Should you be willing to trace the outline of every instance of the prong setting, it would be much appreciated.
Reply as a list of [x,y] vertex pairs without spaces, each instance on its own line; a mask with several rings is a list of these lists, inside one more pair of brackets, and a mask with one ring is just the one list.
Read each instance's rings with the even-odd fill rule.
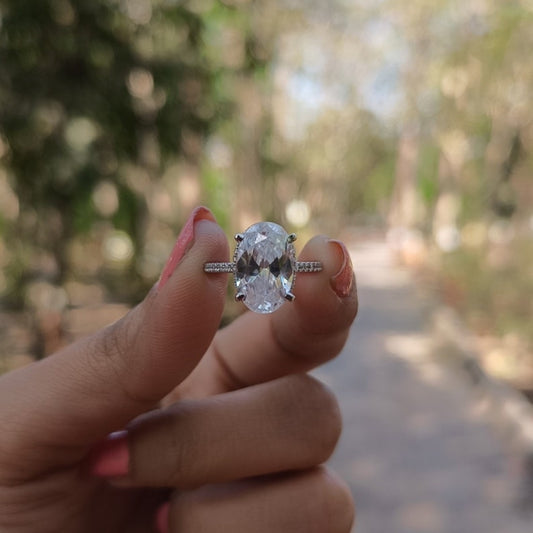
[[204,264],[204,273],[230,273],[234,275],[235,301],[244,303],[251,311],[263,314],[272,313],[287,301],[292,302],[296,299],[293,290],[297,274],[301,272],[318,272],[322,270],[322,263],[318,261],[299,262],[296,258],[295,248],[293,244],[297,237],[295,233],[288,234],[281,226],[272,222],[260,222],[251,226],[244,232],[234,234],[236,244],[231,262],[208,262]]

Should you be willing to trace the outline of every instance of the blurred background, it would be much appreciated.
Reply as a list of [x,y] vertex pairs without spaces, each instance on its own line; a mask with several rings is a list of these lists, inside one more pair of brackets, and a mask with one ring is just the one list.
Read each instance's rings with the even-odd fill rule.
[[[333,0],[325,3],[312,0],[91,0],[42,0],[35,2],[0,0],[0,371],[10,370],[41,357],[115,319],[140,300],[157,279],[180,228],[194,205],[207,204],[230,236],[259,220],[274,220],[300,235],[299,243],[316,232],[344,238],[362,263],[371,256],[368,272],[389,263],[389,273],[404,272],[412,286],[425,288],[424,305],[450,310],[468,332],[472,356],[483,373],[531,396],[533,388],[533,189],[531,179],[533,160],[533,63],[532,0],[431,0]],[[437,531],[446,521],[415,521],[405,531]],[[395,302],[394,284],[383,287],[383,307]],[[229,300],[225,320],[231,320],[241,309]],[[435,516],[423,507],[407,517]],[[380,317],[371,324],[380,340]],[[357,250],[371,250],[359,258]]]

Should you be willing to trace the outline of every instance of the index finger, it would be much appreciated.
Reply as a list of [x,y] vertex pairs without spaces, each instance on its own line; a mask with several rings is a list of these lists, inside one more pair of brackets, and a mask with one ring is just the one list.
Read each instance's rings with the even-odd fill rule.
[[349,254],[344,244],[318,235],[306,244],[299,258],[300,261],[321,261],[324,269],[319,273],[299,274],[294,291],[296,298],[293,303],[287,304],[273,314],[264,315],[248,312],[217,333],[206,354],[196,369],[178,388],[172,397],[200,397],[216,394],[275,379],[288,374],[304,372],[336,356],[343,347],[349,332],[349,328],[357,313],[358,305],[355,277]]
[[[105,329],[66,348],[53,356],[2,377],[0,389],[0,418],[3,430],[0,443],[4,458],[23,447],[29,449],[38,448],[39,466],[66,456],[66,447],[82,448],[121,428],[135,416],[150,409],[188,375],[204,353],[217,330],[223,306],[226,280],[222,277],[206,280],[201,267],[208,259],[227,259],[227,243],[224,233],[207,210],[200,209],[194,212],[177,242],[169,264],[173,268],[164,271],[161,283],[149,293],[146,299],[121,320]],[[19,467],[16,476],[24,475]]]

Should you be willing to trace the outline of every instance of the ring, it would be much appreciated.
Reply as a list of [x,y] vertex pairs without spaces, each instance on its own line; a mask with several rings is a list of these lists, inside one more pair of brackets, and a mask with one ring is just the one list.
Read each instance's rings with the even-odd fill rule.
[[323,269],[321,261],[310,261],[302,262],[296,261],[296,255],[293,243],[296,239],[296,233],[288,234],[280,225],[270,222],[261,222],[250,226],[245,232],[234,235],[237,243],[233,257],[233,262],[209,262],[204,264],[204,273],[233,273],[236,290],[235,300],[242,302],[252,311],[263,314],[271,313],[278,309],[286,301],[293,301],[295,297],[292,291],[294,287],[297,273],[308,273],[319,272]]

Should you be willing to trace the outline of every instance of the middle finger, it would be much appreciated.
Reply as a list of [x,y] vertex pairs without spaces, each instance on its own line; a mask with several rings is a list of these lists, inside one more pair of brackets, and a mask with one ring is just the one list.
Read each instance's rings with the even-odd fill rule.
[[305,375],[293,375],[275,381],[204,399],[182,401],[164,410],[155,411],[139,418],[129,427],[126,439],[129,452],[128,473],[113,481],[121,486],[142,486],[187,488],[283,471],[309,468],[325,461],[331,454],[340,434],[341,424],[337,402],[326,387],[313,378]]
[[337,355],[345,343],[350,326],[356,315],[358,306],[356,286],[350,257],[345,245],[338,241],[333,241],[324,236],[317,236],[307,243],[299,257],[300,261],[320,260],[324,270],[319,273],[299,275],[295,288],[296,300],[271,315],[260,315],[250,312],[244,314],[227,327],[218,332],[207,352],[191,375],[170,395],[168,402],[185,397],[202,397],[220,393],[275,379],[288,374],[305,372]]

